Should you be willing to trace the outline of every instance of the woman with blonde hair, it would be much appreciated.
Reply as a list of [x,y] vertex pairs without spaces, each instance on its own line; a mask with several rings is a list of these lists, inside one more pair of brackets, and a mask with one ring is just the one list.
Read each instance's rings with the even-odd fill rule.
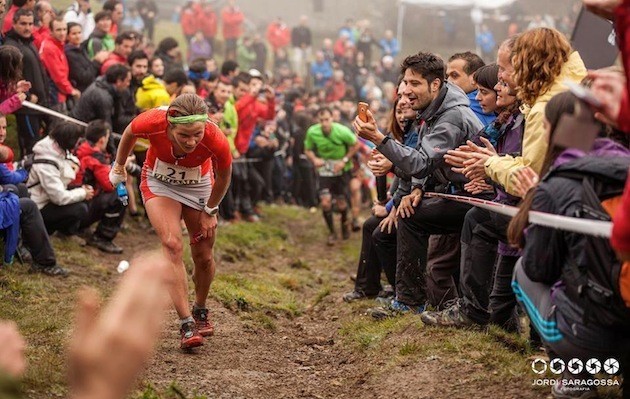
[[509,194],[518,195],[512,179],[513,174],[524,167],[531,167],[536,174],[540,172],[548,144],[543,124],[545,106],[552,97],[566,90],[565,81],[579,82],[586,77],[587,71],[579,54],[573,51],[565,36],[557,30],[549,28],[537,28],[525,32],[518,36],[514,42],[511,53],[511,61],[514,72],[512,77],[516,86],[518,99],[524,104],[523,109],[525,124],[521,156],[501,155],[493,155],[484,157],[479,165],[480,169],[485,167],[485,174],[504,187]]
[[[141,175],[141,191],[147,214],[162,243],[162,247],[172,266],[170,293],[180,320],[181,348],[187,349],[203,345],[203,336],[213,335],[214,328],[208,317],[206,301],[215,271],[213,250],[216,234],[218,206],[226,192],[230,182],[231,170],[231,155],[226,137],[216,125],[208,120],[208,109],[204,101],[194,94],[185,94],[176,98],[168,108],[162,107],[147,111],[135,118],[123,133],[114,165],[109,178],[114,185],[126,181],[125,162],[137,139],[144,138],[149,139],[150,145]],[[195,284],[195,299],[191,312],[188,300],[187,273],[183,261],[183,239],[180,221],[183,217],[189,232],[192,257],[194,262],[193,280]]]

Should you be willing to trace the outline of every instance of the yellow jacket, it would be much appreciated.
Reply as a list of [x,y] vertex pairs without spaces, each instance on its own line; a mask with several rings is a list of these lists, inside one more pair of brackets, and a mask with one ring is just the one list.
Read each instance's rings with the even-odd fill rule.
[[490,157],[484,165],[486,174],[493,180],[503,186],[508,193],[516,195],[510,177],[518,169],[529,166],[538,173],[540,173],[549,143],[543,124],[545,106],[552,97],[568,89],[563,83],[566,79],[578,83],[587,76],[587,70],[578,52],[573,52],[552,85],[549,90],[538,97],[532,107],[523,107],[522,111],[525,117],[525,123],[522,148],[522,155],[515,157],[508,155]]
[[169,95],[162,83],[151,74],[142,80],[142,86],[137,89],[136,94],[136,106],[142,111],[170,104],[171,100]]

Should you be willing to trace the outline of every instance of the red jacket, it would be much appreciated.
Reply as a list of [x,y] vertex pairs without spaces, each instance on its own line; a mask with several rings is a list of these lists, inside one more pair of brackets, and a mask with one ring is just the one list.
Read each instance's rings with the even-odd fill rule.
[[274,52],[280,48],[283,48],[289,45],[291,37],[290,31],[287,25],[282,23],[276,22],[272,22],[268,27],[266,34],[266,37],[268,41],[273,48]]
[[67,96],[71,94],[74,88],[69,80],[69,65],[64,50],[64,44],[51,37],[44,40],[40,49],[40,58],[43,65],[58,90],[58,102],[65,102]]
[[12,20],[14,15],[20,7],[13,5],[9,8],[9,9],[4,19],[3,24],[2,32],[5,33],[12,29],[13,25],[13,21]]
[[41,27],[34,29],[32,33],[33,37],[33,42],[36,48],[39,50],[45,40],[51,37],[51,33],[49,27],[45,26],[41,26]]
[[340,101],[345,96],[347,88],[345,81],[335,81],[331,79],[331,80],[327,82],[326,87],[326,101],[331,102]]
[[103,63],[100,70],[100,75],[104,75],[108,68],[116,64],[121,64],[126,65],[127,63],[127,58],[120,55],[114,52],[112,52],[109,56]]
[[244,14],[237,8],[232,9],[227,5],[222,11],[221,16],[223,27],[222,25],[223,35],[224,39],[238,39],[242,34],[242,30],[241,26],[244,21]]
[[203,32],[205,38],[213,38],[217,35],[218,20],[217,16],[214,10],[211,5],[206,5],[202,12],[202,18],[199,19],[199,29]]
[[[626,77],[626,90],[619,118],[619,127],[628,134],[630,134],[630,103],[627,96],[630,92],[630,68],[630,37],[630,0],[624,0],[622,4],[617,8],[615,20],[619,47],[621,51]],[[622,202],[616,213],[613,222],[613,230],[611,240],[611,244],[616,250],[624,252],[630,252],[630,179],[627,180]]]
[[109,176],[111,161],[110,157],[99,149],[90,145],[89,141],[84,141],[77,150],[76,154],[80,161],[80,168],[73,183],[78,185],[89,184],[93,186],[95,191],[112,192],[114,188],[109,180]]
[[247,152],[254,129],[259,119],[270,120],[275,119],[275,103],[274,99],[265,104],[256,100],[258,99],[249,93],[240,98],[235,105],[238,116],[238,130],[235,139],[235,145],[240,154],[244,154]]
[[200,14],[202,11],[199,4],[193,4],[192,6],[184,9],[180,18],[181,25],[183,34],[187,36],[193,36],[200,28]]

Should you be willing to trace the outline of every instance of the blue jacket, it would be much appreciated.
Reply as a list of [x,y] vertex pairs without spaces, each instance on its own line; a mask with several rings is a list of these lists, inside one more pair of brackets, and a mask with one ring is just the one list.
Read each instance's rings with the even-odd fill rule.
[[[317,87],[324,87],[327,81],[331,78],[333,74],[333,70],[331,65],[329,61],[325,60],[320,64],[314,61],[311,66],[311,73],[314,79],[314,85]],[[319,74],[323,76],[319,79],[315,76]]]
[[492,123],[496,119],[496,115],[494,113],[488,114],[484,113],[476,97],[479,90],[476,90],[467,94],[470,101],[470,107],[475,114],[485,127]]
[[5,184],[16,184],[20,183],[25,182],[28,177],[28,172],[23,169],[19,169],[15,171],[9,170],[6,164],[0,163],[0,184],[4,185]]
[[384,38],[380,40],[379,44],[382,50],[383,56],[388,55],[392,55],[390,56],[395,57],[399,54],[400,50],[400,46],[398,41],[395,37],[388,41]]
[[8,264],[12,263],[14,255],[17,249],[20,229],[20,206],[18,197],[15,194],[7,192],[0,192],[0,230],[5,230],[4,255],[4,262]]

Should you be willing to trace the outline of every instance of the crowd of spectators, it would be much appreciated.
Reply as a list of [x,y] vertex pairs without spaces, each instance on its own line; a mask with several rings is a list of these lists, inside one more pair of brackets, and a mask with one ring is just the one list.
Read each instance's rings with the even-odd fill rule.
[[[54,10],[46,0],[15,0],[9,10],[0,9],[5,26],[0,39],[0,143],[6,140],[7,115],[14,114],[19,154],[3,143],[0,148],[5,264],[18,260],[32,264],[31,271],[65,277],[69,271],[57,264],[49,236],[53,234],[115,254],[124,250],[114,242],[126,215],[145,221],[135,185],[149,146],[140,140],[127,162],[129,203],[123,203],[107,177],[120,133],[142,111],[167,105],[180,94],[195,93],[208,103],[210,117],[228,138],[233,159],[232,183],[220,207],[221,223],[259,222],[262,203],[295,204],[314,210],[320,205],[329,233],[327,243],[334,246],[338,238],[332,214],[341,213],[341,239],[362,230],[362,246],[354,289],[342,298],[348,302],[376,297],[380,304],[369,311],[377,319],[418,312],[425,324],[440,327],[484,327],[492,323],[517,334],[523,330],[517,306],[521,302],[531,320],[530,339],[559,358],[616,356],[627,366],[628,349],[630,286],[628,275],[628,189],[623,204],[594,210],[602,201],[621,196],[629,167],[626,77],[616,69],[588,73],[579,54],[573,50],[564,34],[535,18],[527,31],[515,33],[497,47],[485,25],[476,39],[482,53],[458,52],[445,59],[426,51],[400,58],[401,49],[390,29],[377,36],[366,21],[347,20],[335,36],[316,43],[305,15],[291,28],[281,18],[271,21],[264,33],[251,32],[244,27],[245,17],[235,0],[229,0],[220,12],[209,3],[190,1],[180,12],[187,50],[172,36],[152,44],[158,8],[153,0],[140,0],[126,11],[121,0],[107,0],[95,15],[87,0],[77,0],[66,10]],[[616,219],[613,242],[528,223],[528,209],[584,218]],[[584,0],[615,21],[626,65],[628,4],[612,1]],[[428,193],[453,194],[521,207],[515,219]],[[591,84],[600,102],[596,123],[588,107],[567,91],[566,81]],[[588,121],[598,138],[578,151],[567,144],[567,131],[577,136],[588,124],[566,126],[572,120]],[[554,385],[554,397],[580,397],[594,388]],[[585,271],[589,260],[604,270],[623,270],[604,282]],[[34,110],[25,100],[82,121],[83,125]],[[371,206],[372,216],[361,225],[361,208]],[[357,102],[366,104],[357,118]],[[380,283],[383,270],[388,284]]]

